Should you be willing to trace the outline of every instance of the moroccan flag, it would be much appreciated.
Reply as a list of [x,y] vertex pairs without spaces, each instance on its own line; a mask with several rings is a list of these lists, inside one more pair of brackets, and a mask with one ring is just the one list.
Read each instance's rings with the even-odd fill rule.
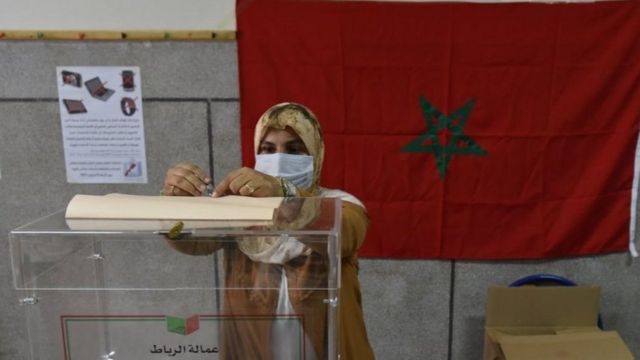
[[364,200],[372,221],[361,255],[371,257],[467,259],[518,259],[572,256],[622,251],[629,247],[636,150],[640,117],[640,1],[610,1],[566,4],[516,3],[504,4],[238,0],[237,8],[243,164],[253,166],[252,135],[256,119],[270,106],[286,100],[308,105],[319,118],[326,138],[326,157],[322,182],[325,187],[343,189]]

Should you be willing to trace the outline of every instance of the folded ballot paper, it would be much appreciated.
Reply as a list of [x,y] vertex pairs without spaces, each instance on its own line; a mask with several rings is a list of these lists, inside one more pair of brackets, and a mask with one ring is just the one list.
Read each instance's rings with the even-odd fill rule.
[[238,196],[229,196],[217,198],[205,197],[150,196],[120,194],[94,195],[83,195],[79,194],[74,196],[67,206],[65,217],[68,227],[73,230],[169,230],[175,226],[178,221],[183,221],[185,229],[196,228],[243,227],[251,226],[272,225],[276,211],[283,199],[276,197],[259,198]]

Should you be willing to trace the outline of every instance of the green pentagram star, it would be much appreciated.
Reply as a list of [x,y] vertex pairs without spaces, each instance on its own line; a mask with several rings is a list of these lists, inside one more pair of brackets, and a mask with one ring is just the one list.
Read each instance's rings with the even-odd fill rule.
[[[444,114],[428,102],[425,98],[421,96],[420,103],[425,121],[427,126],[427,131],[403,147],[403,152],[416,152],[433,153],[435,157],[439,175],[441,179],[445,177],[448,165],[453,155],[472,155],[483,156],[488,153],[483,149],[470,137],[464,134],[464,127],[471,111],[475,104],[475,100],[469,100],[462,106],[449,115]],[[441,142],[441,137],[446,138]]]

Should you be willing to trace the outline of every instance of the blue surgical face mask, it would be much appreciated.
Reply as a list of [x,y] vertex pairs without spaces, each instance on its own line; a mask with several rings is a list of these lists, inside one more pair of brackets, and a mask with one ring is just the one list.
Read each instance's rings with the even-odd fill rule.
[[256,155],[256,159],[255,170],[276,177],[281,177],[289,181],[298,187],[306,189],[312,186],[314,171],[313,157],[308,155],[298,155],[282,153],[273,153],[271,154],[260,154]]

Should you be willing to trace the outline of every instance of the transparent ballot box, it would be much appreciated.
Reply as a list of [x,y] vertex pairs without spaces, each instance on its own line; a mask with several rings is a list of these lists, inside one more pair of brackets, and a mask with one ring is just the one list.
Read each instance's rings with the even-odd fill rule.
[[13,230],[9,234],[14,283],[26,315],[31,359],[54,360],[257,359],[299,359],[314,360],[338,358],[337,309],[340,280],[340,233],[341,203],[339,199],[295,198],[286,200],[276,209],[273,222],[268,224],[235,226],[218,224],[194,228],[185,225],[181,231],[136,230],[131,224],[104,226],[100,220],[78,227],[66,221],[64,209]]

